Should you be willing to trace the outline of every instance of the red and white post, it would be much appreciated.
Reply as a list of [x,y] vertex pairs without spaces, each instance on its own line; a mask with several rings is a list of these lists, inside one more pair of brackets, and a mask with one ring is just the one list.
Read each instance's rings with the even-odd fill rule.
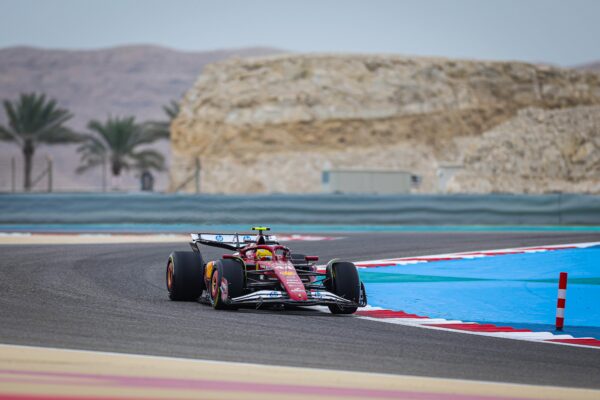
[[558,298],[557,302],[556,323],[556,330],[562,331],[564,326],[564,316],[566,301],[567,277],[567,273],[561,271],[559,281]]

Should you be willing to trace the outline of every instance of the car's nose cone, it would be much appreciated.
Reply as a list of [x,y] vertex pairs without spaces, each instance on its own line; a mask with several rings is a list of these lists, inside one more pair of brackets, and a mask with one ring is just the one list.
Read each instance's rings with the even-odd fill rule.
[[297,273],[295,267],[291,263],[285,262],[274,262],[272,265],[273,270],[286,290],[291,300],[296,301],[306,301],[308,298],[304,285]]

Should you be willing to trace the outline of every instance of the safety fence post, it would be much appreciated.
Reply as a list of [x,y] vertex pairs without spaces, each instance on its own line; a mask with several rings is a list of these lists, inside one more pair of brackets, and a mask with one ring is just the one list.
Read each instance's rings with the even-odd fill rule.
[[14,194],[16,191],[16,162],[15,157],[12,157],[11,160],[11,189]]

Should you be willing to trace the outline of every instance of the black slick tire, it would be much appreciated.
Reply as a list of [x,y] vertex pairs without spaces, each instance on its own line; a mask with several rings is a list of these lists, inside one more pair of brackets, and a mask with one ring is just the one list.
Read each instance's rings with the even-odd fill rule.
[[[243,293],[245,279],[244,266],[239,260],[224,259],[215,262],[210,282],[209,292],[212,305],[214,309],[237,309],[238,307],[234,305],[228,304],[223,300],[223,296],[229,299],[241,296]],[[227,291],[224,296],[223,288],[226,288]]]
[[167,264],[166,273],[166,282],[169,298],[174,301],[194,301],[198,299],[205,287],[203,273],[204,275],[204,264],[200,253],[191,251],[185,252],[177,251],[170,254]]
[[[330,263],[327,267],[327,272],[328,283],[327,288],[333,293],[345,299],[350,300],[358,304],[360,300],[361,284],[356,266],[352,262],[338,261]],[[327,306],[332,314],[352,314],[357,311],[358,306],[342,306],[336,304]]]

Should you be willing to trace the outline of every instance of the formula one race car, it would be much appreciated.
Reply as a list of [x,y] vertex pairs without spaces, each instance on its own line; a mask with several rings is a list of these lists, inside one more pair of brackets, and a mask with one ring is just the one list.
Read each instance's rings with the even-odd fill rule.
[[[175,251],[168,258],[166,273],[166,282],[170,300],[180,301],[199,301],[211,305],[216,309],[236,309],[242,306],[302,306],[326,305],[333,314],[350,314],[367,304],[365,288],[353,263],[335,259],[330,261],[324,269],[319,269],[315,264],[319,257],[291,253],[288,248],[279,244],[275,236],[262,234],[270,228],[262,227],[254,227],[258,234],[247,235],[235,234],[212,234],[204,233],[192,234],[191,246],[194,251],[184,252]],[[200,244],[231,250],[234,254],[226,254],[220,259],[205,263],[200,250]]]

